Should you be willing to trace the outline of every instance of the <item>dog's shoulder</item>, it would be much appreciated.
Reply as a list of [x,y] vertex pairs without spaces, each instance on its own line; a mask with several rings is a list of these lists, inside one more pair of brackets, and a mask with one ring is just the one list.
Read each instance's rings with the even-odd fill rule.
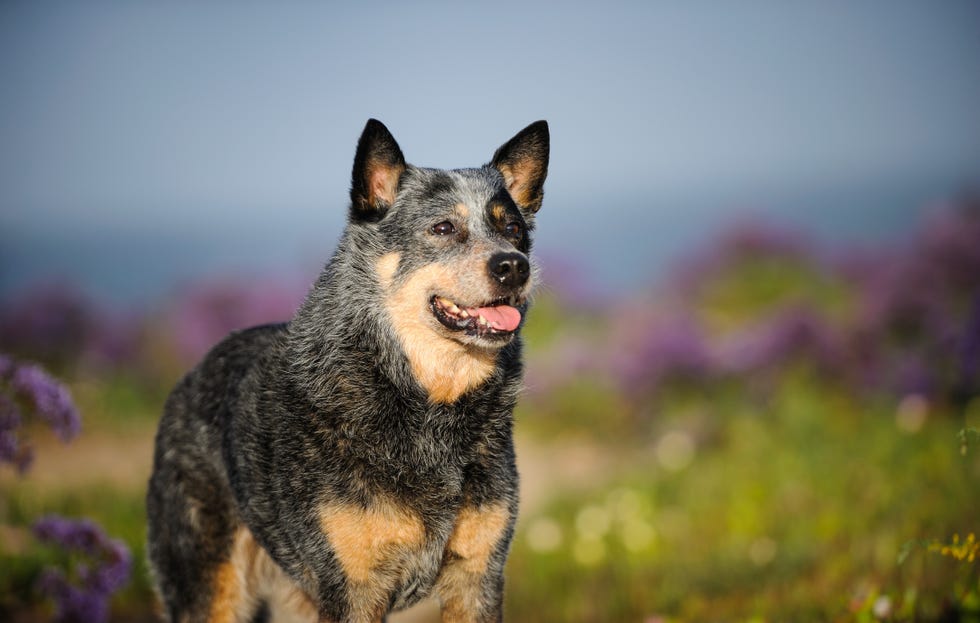
[[274,356],[275,351],[282,343],[288,327],[282,322],[257,326],[233,332],[212,348],[195,368],[184,377],[171,395],[169,402],[193,403],[195,411],[204,414],[214,414],[222,411],[230,395],[238,390],[243,378],[256,366]]

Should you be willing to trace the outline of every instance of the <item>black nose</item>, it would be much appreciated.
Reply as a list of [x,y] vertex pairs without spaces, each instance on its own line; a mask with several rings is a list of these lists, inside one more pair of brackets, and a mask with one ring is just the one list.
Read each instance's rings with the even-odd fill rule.
[[515,252],[506,252],[493,255],[488,262],[488,269],[491,277],[502,285],[509,287],[519,287],[524,285],[529,277],[529,262],[525,255]]

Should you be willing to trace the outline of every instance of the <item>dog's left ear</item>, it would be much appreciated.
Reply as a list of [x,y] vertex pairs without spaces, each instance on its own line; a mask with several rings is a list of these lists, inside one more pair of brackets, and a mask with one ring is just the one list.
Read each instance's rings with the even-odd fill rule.
[[399,180],[406,167],[405,159],[399,146],[384,124],[375,119],[369,119],[359,140],[353,166],[351,192],[351,220],[375,222],[380,220],[394,202]]
[[498,149],[494,154],[491,164],[503,175],[507,189],[515,203],[528,215],[533,215],[540,209],[543,197],[543,186],[547,173],[550,149],[550,136],[547,122],[543,120],[530,124]]

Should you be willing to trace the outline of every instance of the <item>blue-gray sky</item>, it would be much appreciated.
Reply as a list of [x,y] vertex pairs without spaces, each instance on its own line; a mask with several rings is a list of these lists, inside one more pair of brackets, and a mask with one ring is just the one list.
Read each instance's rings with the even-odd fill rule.
[[593,277],[624,282],[656,271],[654,265],[748,208],[832,233],[900,231],[913,222],[926,202],[980,183],[980,2],[768,2],[440,3],[433,2],[293,3],[3,2],[0,6],[0,239],[0,291],[32,279],[62,274],[113,295],[162,289],[171,281],[226,268],[240,270],[327,257],[342,223],[355,140],[368,116],[384,120],[413,164],[446,167],[478,165],[488,160],[494,148],[532,120],[547,118],[553,131],[552,162],[538,242],[543,252],[579,255],[585,264],[604,264]]

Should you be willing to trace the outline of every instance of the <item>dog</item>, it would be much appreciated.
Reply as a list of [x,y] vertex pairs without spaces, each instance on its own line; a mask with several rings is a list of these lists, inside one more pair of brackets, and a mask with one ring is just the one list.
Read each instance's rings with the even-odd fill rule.
[[534,122],[500,147],[483,167],[446,170],[410,166],[388,128],[372,118],[361,133],[354,161],[347,223],[336,250],[295,315],[288,323],[261,326],[233,333],[209,352],[169,395],[156,437],[153,470],[147,493],[148,557],[165,618],[173,623],[290,621],[375,622],[428,596],[438,596],[443,621],[501,621],[503,572],[518,510],[518,481],[512,435],[512,414],[522,384],[521,331],[537,272],[529,256],[536,214],[541,206],[551,146],[547,122]]

